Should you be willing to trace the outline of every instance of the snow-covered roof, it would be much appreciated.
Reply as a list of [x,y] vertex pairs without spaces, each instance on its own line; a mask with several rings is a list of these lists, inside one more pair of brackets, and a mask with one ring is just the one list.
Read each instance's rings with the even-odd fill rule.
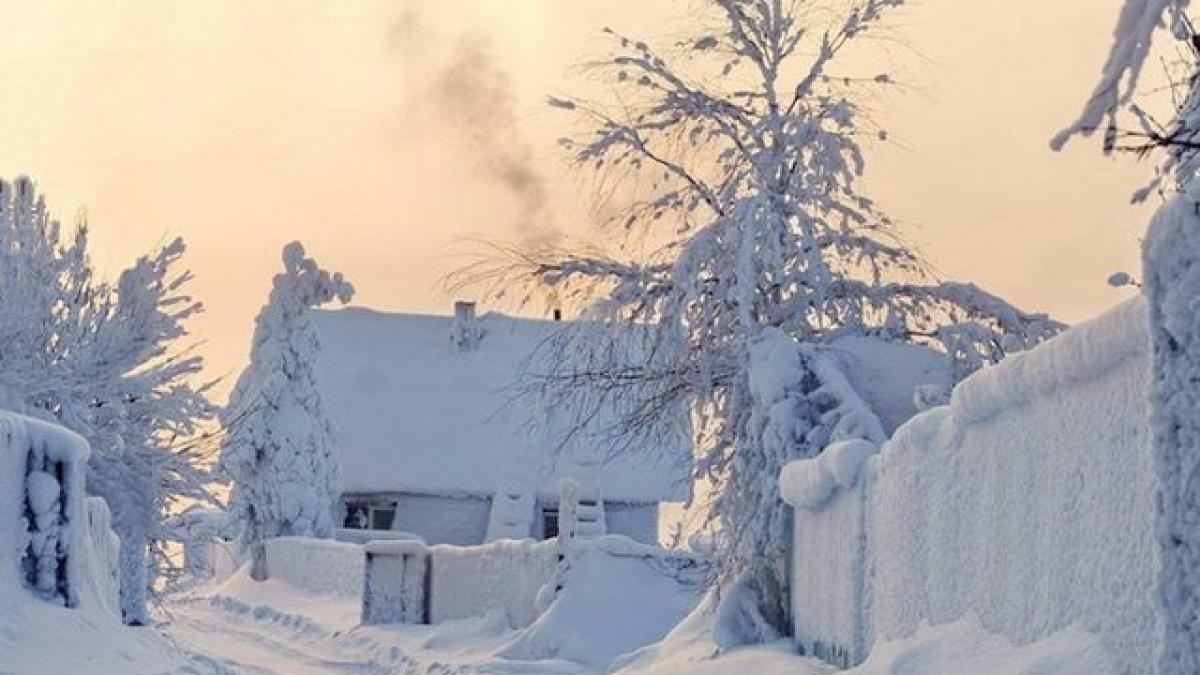
[[[559,452],[563,430],[536,424],[526,401],[519,410],[510,405],[511,389],[523,362],[540,342],[556,328],[555,322],[513,318],[492,312],[474,319],[485,334],[473,349],[461,351],[451,343],[452,317],[378,312],[360,308],[314,312],[321,346],[316,371],[325,409],[335,429],[344,492],[404,491],[431,494],[491,495],[501,489],[535,489],[540,496],[556,496],[561,478],[578,474],[578,458],[588,455],[585,441],[576,441]],[[605,500],[634,502],[682,501],[689,495],[690,443],[684,436],[669,447],[649,447],[621,453],[601,464],[596,475]]]

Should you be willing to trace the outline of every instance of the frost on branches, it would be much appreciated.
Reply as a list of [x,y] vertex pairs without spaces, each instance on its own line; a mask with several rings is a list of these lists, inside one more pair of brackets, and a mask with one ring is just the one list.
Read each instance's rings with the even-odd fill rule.
[[1100,79],[1078,120],[1058,134],[1051,143],[1058,150],[1074,135],[1089,135],[1104,128],[1106,150],[1114,150],[1118,131],[1118,118],[1122,108],[1130,105],[1136,93],[1142,70],[1150,54],[1155,32],[1168,21],[1178,39],[1188,39],[1191,33],[1184,12],[1191,0],[1125,0],[1120,12],[1110,53],[1102,69]]
[[[1074,135],[1088,136],[1103,127],[1103,147],[1106,153],[1114,151],[1128,152],[1140,157],[1161,151],[1163,159],[1153,180],[1134,195],[1134,202],[1143,201],[1153,193],[1183,191],[1200,170],[1200,38],[1186,12],[1191,0],[1126,0],[1119,16],[1113,43],[1099,81],[1080,118],[1053,139],[1052,146],[1058,150]],[[1136,100],[1137,86],[1159,29],[1168,27],[1176,40],[1185,43],[1177,51],[1179,58],[1174,62],[1165,61],[1173,105],[1170,118],[1164,121],[1156,119],[1145,104]]]
[[202,368],[202,358],[176,346],[187,334],[184,323],[202,307],[184,291],[191,274],[175,270],[186,248],[178,238],[123,272],[115,285],[97,280],[87,254],[87,228],[81,227],[66,237],[29,178],[19,178],[13,183],[0,182],[0,328],[0,402],[2,406],[58,422],[86,437],[92,448],[87,488],[106,498],[114,516],[114,527],[121,539],[121,603],[126,622],[144,623],[146,596],[158,573],[169,570],[163,544],[177,535],[163,525],[169,510],[179,500],[208,500],[209,475],[199,444],[197,426],[213,414],[204,388],[191,384]]
[[849,0],[810,7],[811,3],[764,0],[707,0],[695,19],[696,32],[663,49],[612,32],[612,54],[593,63],[592,70],[617,90],[612,104],[569,98],[552,98],[550,104],[576,117],[591,133],[561,142],[579,166],[598,172],[610,212],[618,199],[629,201],[603,234],[625,242],[618,254],[587,250],[515,249],[462,271],[461,282],[491,281],[504,288],[523,281],[556,303],[577,301],[589,321],[577,322],[529,362],[554,366],[528,374],[526,390],[553,404],[571,403],[582,427],[600,405],[625,411],[619,423],[605,430],[618,450],[632,435],[660,433],[695,410],[699,478],[719,488],[707,515],[722,533],[718,589],[745,588],[756,595],[757,613],[744,614],[744,640],[762,639],[784,625],[785,532],[776,476],[786,461],[811,456],[840,434],[874,437],[878,425],[858,410],[855,393],[822,353],[822,345],[851,334],[939,347],[952,360],[960,377],[1014,349],[1025,349],[1062,329],[1043,315],[1027,314],[969,284],[943,284],[929,277],[919,259],[898,240],[889,222],[856,187],[864,166],[863,142],[887,137],[870,122],[858,102],[863,95],[893,85],[888,73],[843,73],[838,60],[846,46],[860,38],[885,35],[881,20],[903,0]]
[[275,276],[268,302],[257,316],[249,366],[239,378],[221,422],[230,430],[221,452],[220,466],[233,483],[230,505],[232,524],[239,534],[239,541],[251,554],[253,579],[266,579],[264,539],[279,536],[331,537],[338,482],[331,427],[325,415],[312,368],[319,345],[310,310],[336,299],[348,303],[355,289],[339,274],[321,269],[296,241],[283,248],[284,272]]

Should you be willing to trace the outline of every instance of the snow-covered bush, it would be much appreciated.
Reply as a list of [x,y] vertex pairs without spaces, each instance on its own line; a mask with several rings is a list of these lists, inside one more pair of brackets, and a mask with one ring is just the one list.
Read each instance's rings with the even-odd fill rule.
[[297,241],[283,248],[284,272],[275,275],[269,299],[257,317],[249,365],[240,377],[221,418],[229,432],[221,450],[220,467],[234,483],[229,505],[232,527],[251,559],[253,579],[266,579],[263,541],[275,536],[332,537],[334,512],[339,489],[331,426],[326,417],[313,371],[319,341],[311,320],[311,309],[333,301],[349,302],[354,288],[339,274],[322,270]]

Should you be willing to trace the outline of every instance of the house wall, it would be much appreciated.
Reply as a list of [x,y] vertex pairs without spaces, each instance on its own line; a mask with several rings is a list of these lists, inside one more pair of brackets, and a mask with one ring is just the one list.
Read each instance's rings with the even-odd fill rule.
[[412,533],[420,536],[429,544],[451,544],[461,546],[478,545],[484,541],[490,509],[490,499],[478,497],[455,497],[409,494],[400,494],[398,500],[398,510],[393,529]]
[[605,516],[608,533],[613,534],[625,535],[636,541],[647,544],[656,545],[659,541],[659,505],[655,503],[649,504],[633,504],[614,502],[605,502]]
[[1016,355],[963,381],[953,394],[951,405],[928,411],[905,424],[866,465],[859,480],[825,500],[813,500],[801,480],[820,459],[789,466],[780,487],[794,507],[793,608],[797,642],[808,650],[835,661],[859,662],[872,644],[908,637],[923,623],[938,625],[975,615],[986,629],[1024,645],[1073,625],[1098,635],[1121,672],[1147,672],[1157,642],[1154,591],[1159,563],[1154,537],[1154,499],[1157,483],[1150,448],[1147,388],[1150,370],[1145,304],[1140,298],[1025,354]]
[[[447,544],[458,546],[474,546],[484,542],[491,506],[491,499],[481,497],[459,497],[398,493],[344,495],[342,502],[361,500],[397,503],[397,513],[391,530],[416,534],[430,545]],[[616,502],[605,502],[605,514],[608,533],[627,536],[636,541],[652,545],[659,543],[659,503],[635,504]],[[538,502],[529,536],[535,539],[544,538],[542,508],[557,506],[549,502]]]

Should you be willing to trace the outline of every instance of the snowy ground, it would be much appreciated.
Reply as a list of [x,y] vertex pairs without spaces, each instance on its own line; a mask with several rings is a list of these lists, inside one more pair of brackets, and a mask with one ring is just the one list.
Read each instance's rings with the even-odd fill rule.
[[[359,627],[357,603],[349,597],[308,593],[276,580],[258,584],[236,577],[220,586],[181,597],[164,608],[164,634],[182,651],[193,655],[179,672],[307,675],[321,673],[353,673],[463,675],[472,673],[511,674],[590,675],[601,671],[564,660],[516,661],[497,656],[515,637],[499,616],[448,622],[437,626]],[[1090,634],[1067,629],[1038,644],[1018,647],[983,630],[975,621],[967,620],[947,626],[921,629],[915,637],[878,647],[868,662],[846,675],[1099,675],[1114,673],[1106,655]],[[786,642],[731,651],[717,660],[697,660],[697,654],[681,649],[634,660],[620,672],[630,675],[720,675],[752,672],[763,675],[832,675],[834,668],[794,655]]]
[[[593,675],[607,670],[562,659],[518,660],[502,656],[521,635],[510,629],[500,613],[428,626],[358,626],[359,604],[352,596],[307,592],[280,581],[250,582],[243,571],[224,583],[179,596],[158,609],[158,628],[124,628],[107,616],[56,607],[22,594],[0,614],[0,675],[142,675],[319,674],[360,673],[434,675]],[[1077,629],[1067,629],[1039,643],[1017,647],[968,620],[945,626],[924,628],[911,638],[878,646],[866,663],[846,675],[1107,675],[1117,672],[1094,636]],[[704,621],[689,620],[659,645],[617,660],[620,675],[721,675],[753,672],[760,675],[833,675],[835,669],[794,654],[788,642],[733,650],[712,660],[711,636],[703,635]],[[601,644],[622,631],[615,629],[606,636],[579,624],[576,639]],[[638,623],[639,615],[631,614],[625,623]],[[557,629],[571,631],[567,621]]]

